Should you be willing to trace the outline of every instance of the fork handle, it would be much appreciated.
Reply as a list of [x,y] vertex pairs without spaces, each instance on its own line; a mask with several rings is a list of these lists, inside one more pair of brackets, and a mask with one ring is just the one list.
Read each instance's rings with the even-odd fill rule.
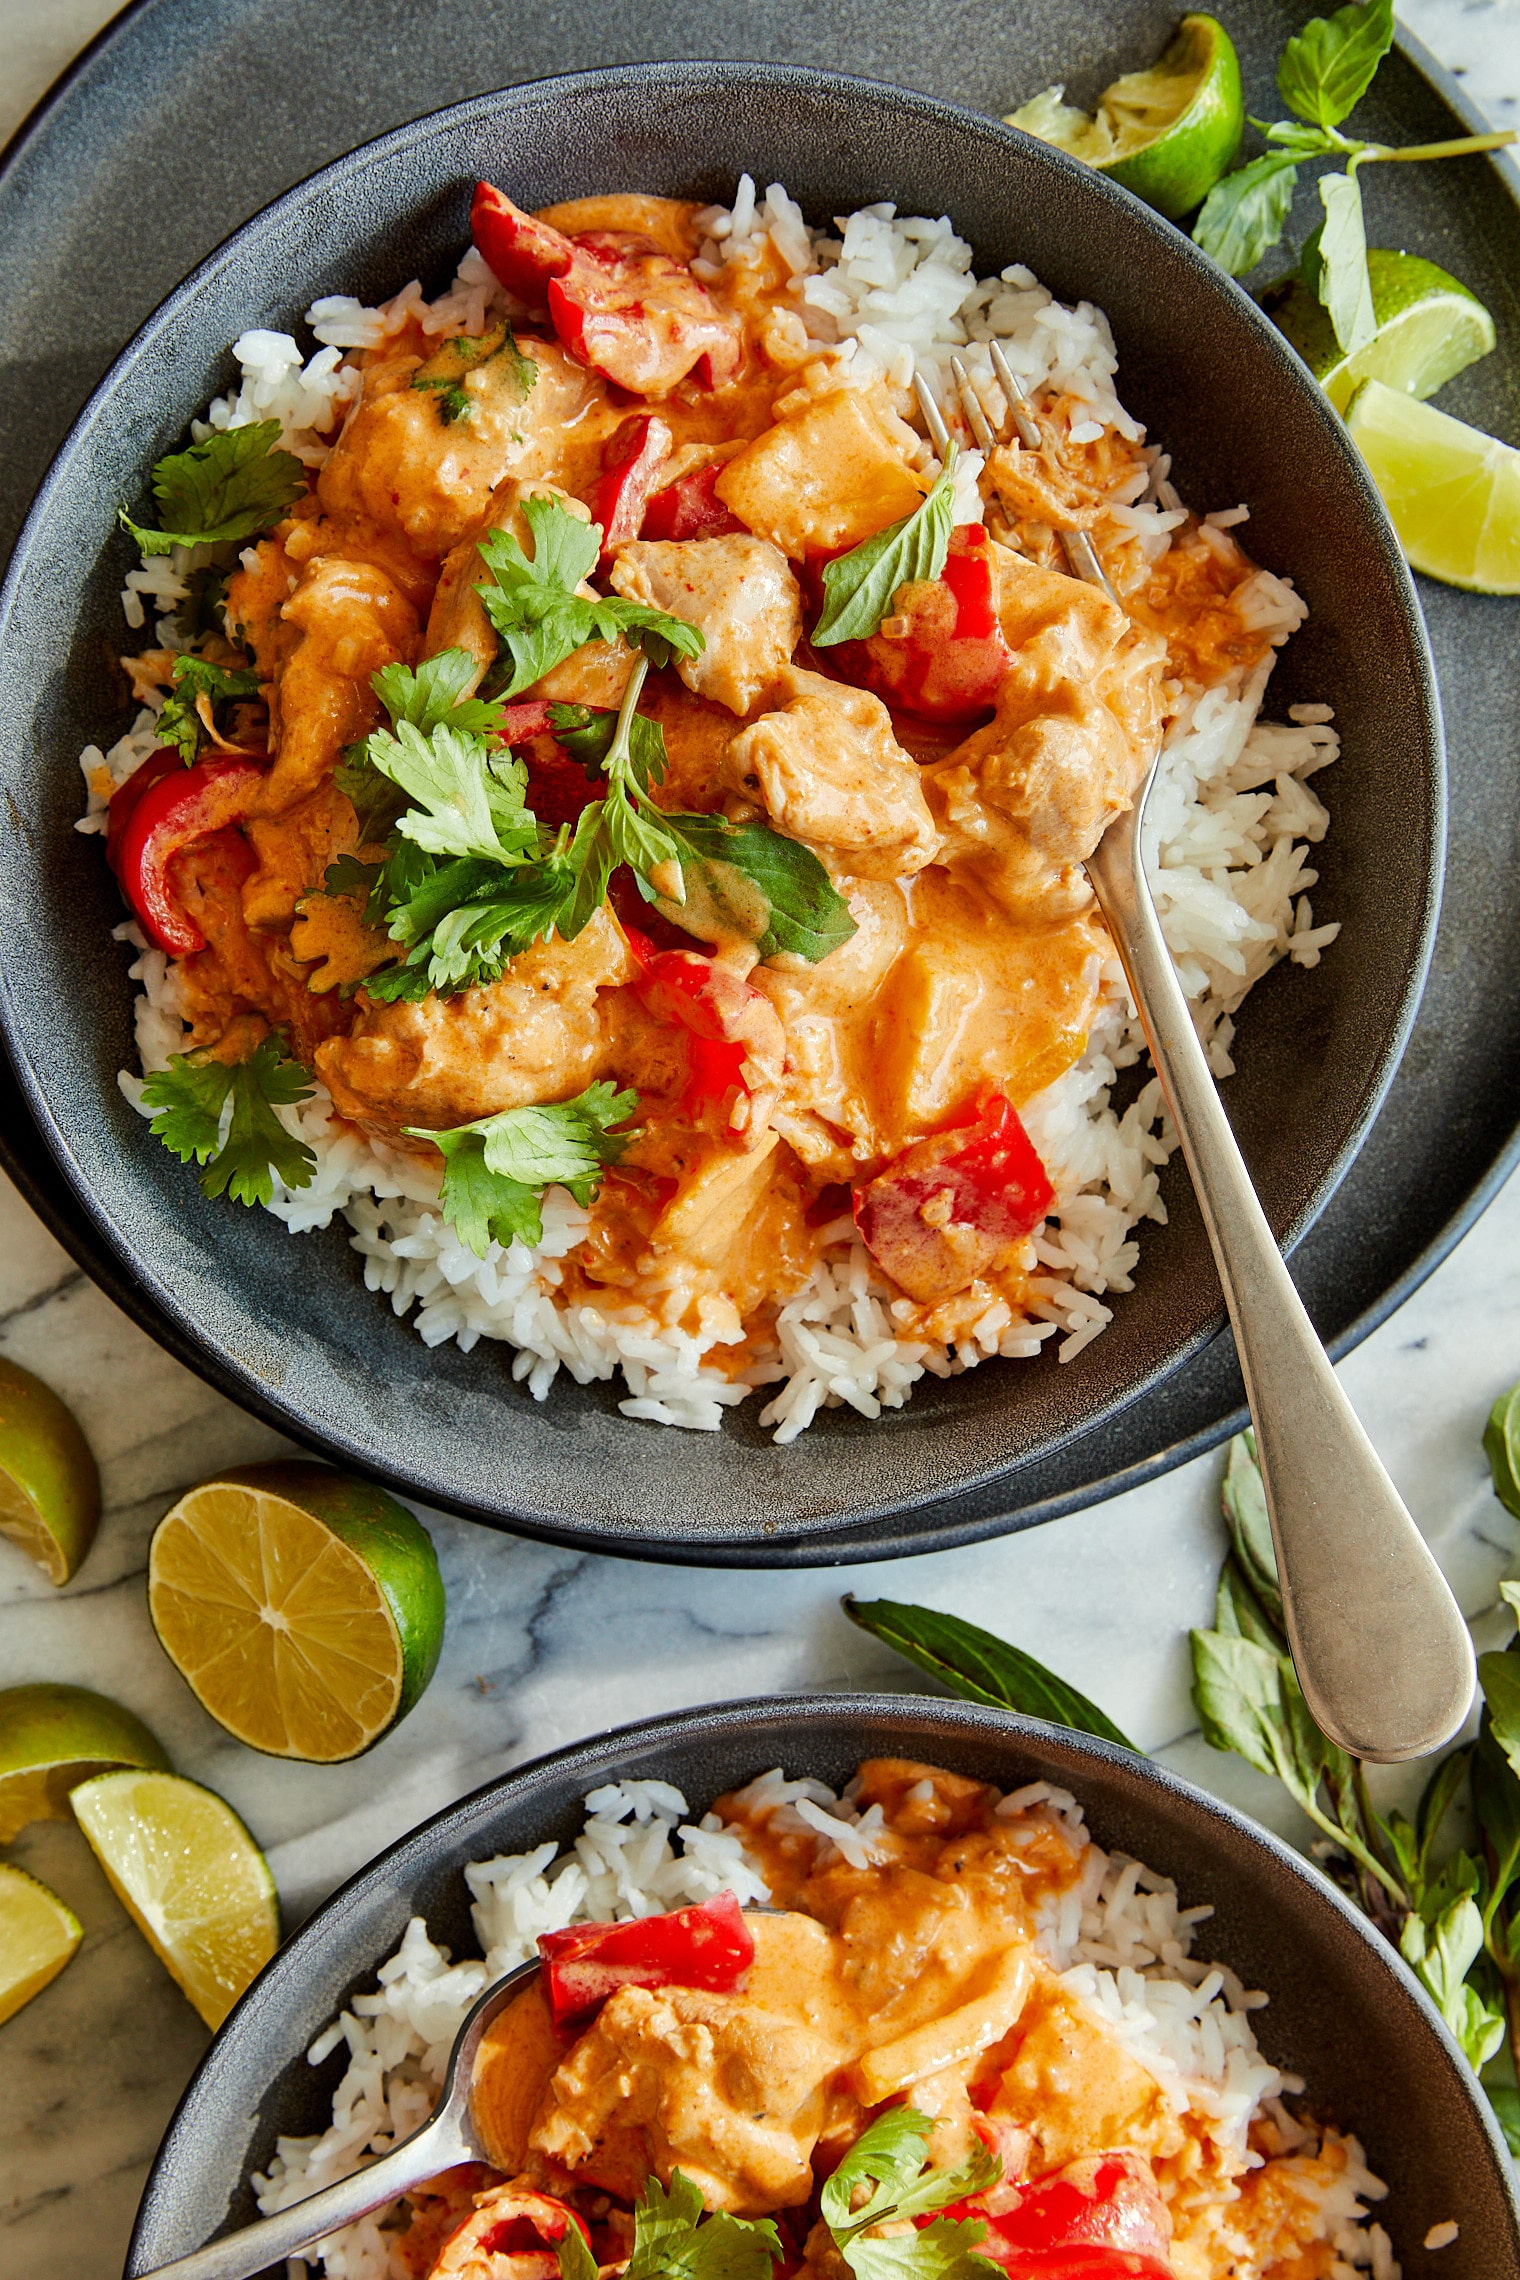
[[1470,1635],[1447,1585],[1351,1407],[1293,1285],[1224,1111],[1160,927],[1141,859],[1141,802],[1108,831],[1086,867],[1123,963],[1193,1181],[1233,1327],[1276,1551],[1289,1643],[1308,1707],[1323,1732],[1357,1757],[1389,1762],[1423,1757],[1449,1740],[1467,1717],[1476,1676]]
[[386,2205],[411,2187],[449,2167],[478,2156],[478,2148],[464,2138],[454,2117],[441,2114],[378,2160],[281,2211],[209,2242],[205,2247],[140,2276],[137,2280],[246,2280],[308,2250],[331,2233]]

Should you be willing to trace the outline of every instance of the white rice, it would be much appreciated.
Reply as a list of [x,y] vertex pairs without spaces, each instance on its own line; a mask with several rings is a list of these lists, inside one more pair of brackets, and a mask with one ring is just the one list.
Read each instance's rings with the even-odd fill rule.
[[[847,1220],[806,1286],[780,1308],[772,1346],[737,1375],[722,1364],[743,1328],[726,1301],[707,1301],[677,1327],[687,1294],[671,1291],[665,1319],[639,1304],[565,1302],[561,1262],[583,1233],[586,1217],[562,1190],[546,1196],[542,1244],[470,1253],[440,1215],[437,1180],[413,1161],[363,1139],[336,1118],[325,1090],[281,1118],[317,1152],[315,1180],[296,1193],[278,1188],[269,1208],[297,1233],[346,1219],[370,1289],[384,1292],[429,1345],[494,1339],[514,1347],[513,1375],[541,1400],[562,1368],[582,1385],[624,1374],[627,1417],[709,1431],[754,1390],[773,1387],[759,1417],[781,1443],[795,1439],[823,1409],[847,1404],[869,1419],[902,1405],[923,1375],[952,1376],[993,1356],[1031,1359],[1048,1340],[1068,1363],[1112,1321],[1111,1295],[1132,1290],[1141,1221],[1165,1221],[1157,1176],[1176,1146],[1154,1078],[1121,1114],[1111,1104],[1115,1081],[1145,1055],[1144,1039],[1115,960],[1083,1058],[1021,1112],[1057,1193],[1056,1210],[1031,1239],[1029,1297],[1021,1314],[999,1298],[948,1348],[905,1333],[915,1308],[885,1283]],[[1274,655],[1306,614],[1290,583],[1257,571],[1241,600],[1246,619],[1274,645],[1259,667],[1184,703],[1169,731],[1146,822],[1146,862],[1162,925],[1216,1076],[1230,1075],[1236,1011],[1251,988],[1281,959],[1312,967],[1340,928],[1314,920],[1310,855],[1330,820],[1307,780],[1339,752],[1328,705],[1295,705],[1284,724],[1259,717]],[[796,305],[773,316],[776,352],[808,374],[908,384],[917,363],[944,389],[950,355],[963,355],[994,420],[1005,411],[985,347],[997,338],[1029,391],[1059,388],[1091,411],[1072,433],[1140,435],[1113,389],[1117,361],[1106,318],[1088,303],[1065,309],[1019,264],[980,282],[948,219],[902,218],[884,204],[839,221],[837,238],[811,232],[781,185],[759,197],[746,175],[731,209],[706,209],[698,271],[712,276],[769,238],[793,277]],[[378,310],[338,295],[315,301],[307,317],[321,348],[306,361],[292,336],[257,330],[237,341],[241,386],[213,404],[199,434],[273,416],[304,463],[319,467],[358,386],[343,350],[381,347],[413,317],[435,336],[479,331],[510,307],[473,249],[448,292],[429,305],[416,281]],[[190,645],[175,615],[196,558],[182,549],[128,574],[123,613],[169,649]],[[186,1037],[167,960],[148,950],[134,964],[142,1071],[160,1069]],[[1184,519],[1163,452],[1151,450],[1114,511],[1154,560]],[[110,793],[153,750],[156,691],[112,750],[82,754],[89,803],[78,829],[101,832]],[[1221,532],[1246,518],[1241,506],[1215,511],[1204,526]],[[980,456],[965,451],[958,480],[973,486]],[[140,1082],[124,1073],[122,1088],[137,1103]]]
[[[709,1814],[692,1825],[684,1796],[668,1783],[609,1783],[586,1797],[588,1820],[574,1846],[559,1854],[553,1844],[471,1865],[465,1872],[482,1959],[453,1962],[416,1917],[367,1992],[317,2037],[307,2055],[314,2066],[346,2043],[349,2061],[333,2099],[333,2123],[316,2137],[279,2139],[268,2172],[253,2179],[261,2212],[272,2214],[382,2155],[427,2118],[464,2014],[486,1986],[532,1956],[538,1934],[576,1921],[636,1917],[709,1898],[726,1887],[746,1906],[770,1896],[739,1835]],[[1236,2169],[1260,2165],[1246,2138],[1252,2121],[1270,2115],[1287,2150],[1314,2140],[1281,2101],[1305,2086],[1268,2063],[1256,2045],[1250,2017],[1269,1997],[1244,1988],[1229,1968],[1192,1957],[1192,1938],[1211,1907],[1181,1907],[1174,1884],[1124,1855],[1106,1853],[1088,1838],[1081,1808],[1068,1792],[1039,1781],[1002,1799],[998,1815],[1059,1832],[1081,1865],[1079,1876],[1039,1926],[1041,1951],[1068,1987],[1113,2029],[1179,2115],[1190,2115]],[[788,1780],[778,1767],[738,1793],[745,1810],[783,1829],[815,1831],[820,1865],[833,1847],[857,1868],[869,1865],[882,1808],[865,1810],[814,1779]],[[1321,2230],[1342,2265],[1382,2280],[1400,2280],[1387,2233],[1363,2220],[1387,2191],[1350,2138],[1347,2165],[1330,2188],[1316,2188]],[[408,2280],[381,2212],[335,2234],[311,2252],[332,2280]]]

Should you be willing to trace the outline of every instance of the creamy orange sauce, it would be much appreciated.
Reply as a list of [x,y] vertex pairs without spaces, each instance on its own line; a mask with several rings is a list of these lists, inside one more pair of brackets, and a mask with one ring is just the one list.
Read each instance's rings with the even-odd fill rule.
[[[471,2092],[475,2125],[500,2177],[501,2206],[525,2192],[555,2195],[610,2229],[607,2254],[627,2253],[620,2223],[652,2174],[667,2186],[675,2169],[699,2185],[706,2208],[780,2219],[789,2262],[821,2280],[845,2270],[816,2213],[818,2185],[883,2107],[905,2103],[931,2120],[930,2165],[953,2168],[982,2142],[1000,2155],[1004,2178],[988,2192],[987,2214],[1017,2205],[1020,2189],[1100,2154],[1137,2161],[1157,2198],[1165,2259],[1177,2280],[1226,2280],[1232,2273],[1326,2280],[1330,2251],[1317,2239],[1316,2191],[1345,2170],[1347,2141],[1307,2129],[1291,2147],[1270,2116],[1256,2124],[1251,2145],[1219,2129],[1135,2057],[1102,2014],[1055,1972],[1039,1947],[1041,1919],[1083,1878],[1087,1841],[1044,1803],[1005,1801],[995,1788],[913,1760],[879,1759],[864,1763],[848,1790],[870,1857],[859,1866],[797,1814],[744,1790],[715,1804],[768,1883],[772,1911],[747,1914],[756,1953],[742,1988],[729,1995],[678,1987],[621,1987],[573,2040],[557,2034],[536,1981],[487,2033]],[[533,2280],[525,2269],[487,2259],[466,2266],[476,2280]],[[430,2199],[419,2209],[420,2240],[436,2243],[437,2207]]]
[[[602,1190],[566,1288],[637,1300],[666,1322],[728,1321],[732,1365],[813,1267],[851,1187],[995,1089],[1020,1107],[1083,1052],[1108,945],[1081,866],[1108,822],[1128,805],[1181,684],[1201,685],[1252,661],[1263,646],[1231,605],[1251,566],[1226,534],[1189,528],[1153,567],[1110,512],[1142,460],[1118,433],[1076,445],[1069,400],[1039,405],[1040,449],[1002,448],[991,467],[1007,506],[987,508],[1005,670],[981,719],[951,728],[892,710],[807,643],[819,562],[914,509],[929,484],[907,394],[881,381],[848,386],[835,358],[800,346],[779,260],[768,244],[711,289],[743,331],[744,360],[733,384],[634,401],[544,337],[439,343],[413,325],[364,358],[363,390],[313,488],[228,582],[228,625],[268,683],[270,767],[238,856],[186,859],[183,892],[209,939],[183,973],[192,1044],[232,1057],[277,1025],[362,1130],[411,1149],[402,1128],[443,1129],[529,1103],[565,1100],[604,1076],[639,1091],[642,1135]],[[385,719],[370,678],[380,666],[462,647],[486,674],[498,644],[476,596],[479,538],[498,528],[531,545],[521,502],[536,491],[589,514],[612,438],[644,410],[665,422],[682,472],[720,460],[715,494],[744,528],[736,537],[621,545],[609,567],[611,589],[697,622],[709,644],[699,660],[650,675],[640,702],[663,729],[671,768],[657,796],[669,809],[759,820],[815,851],[856,921],[855,937],[814,966],[679,930],[615,881],[613,905],[574,941],[536,944],[494,986],[397,1006],[371,1002],[362,981],[391,951],[352,902],[322,892],[327,866],[359,839],[354,810],[332,780],[344,749]],[[713,948],[774,1010],[736,1101],[692,1104],[683,1036],[644,1011],[619,918],[651,928],[660,947]],[[557,228],[636,231],[677,260],[691,255],[693,207],[622,194],[551,210]],[[615,706],[634,662],[630,651],[594,642],[523,695]],[[1088,526],[1107,550],[1124,608],[1062,573],[1052,525]],[[1030,1264],[1027,1248],[962,1294],[972,1314],[998,1294],[1016,1302]],[[534,805],[566,764],[543,738],[529,758]],[[441,416],[443,382],[462,388],[469,415]]]

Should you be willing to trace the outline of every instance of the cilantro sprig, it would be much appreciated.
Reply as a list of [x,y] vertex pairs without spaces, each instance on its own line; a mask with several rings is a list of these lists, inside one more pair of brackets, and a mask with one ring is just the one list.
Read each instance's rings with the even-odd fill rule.
[[820,2197],[820,2212],[843,2258],[859,2280],[985,2280],[999,2268],[974,2252],[989,2230],[983,2220],[940,2218],[911,2232],[880,2237],[877,2228],[941,2211],[991,2187],[1003,2173],[1001,2159],[980,2143],[968,2161],[951,2171],[928,2168],[925,2152],[935,2124],[927,2117],[907,2107],[888,2109],[868,2129],[825,2182]]
[[444,1216],[471,1250],[483,1258],[493,1240],[505,1247],[515,1238],[530,1248],[542,1239],[541,1198],[548,1185],[563,1185],[582,1206],[592,1202],[607,1166],[617,1161],[638,1132],[626,1128],[640,1101],[636,1090],[618,1090],[609,1079],[595,1083],[569,1102],[519,1107],[446,1131],[406,1128],[410,1136],[431,1141],[446,1158],[441,1202]]
[[[668,2192],[653,2175],[634,2209],[635,2238],[623,2280],[767,2280],[783,2253],[779,2232],[771,2219],[742,2219],[720,2211],[704,2217],[702,2197],[698,2186],[678,2168],[673,2170]],[[556,2247],[561,2280],[596,2280],[597,2266],[578,2226],[571,2222]]]
[[571,825],[550,836],[529,809],[526,769],[486,740],[505,710],[500,700],[459,700],[473,667],[463,651],[451,651],[416,671],[394,665],[373,679],[392,716],[392,730],[376,731],[346,758],[336,780],[354,802],[366,840],[387,832],[379,864],[344,856],[327,870],[327,892],[363,897],[366,924],[388,933],[400,956],[365,982],[369,995],[386,1002],[487,985],[499,979],[509,960],[552,932],[572,941],[605,902],[613,871],[627,863],[647,900],[705,940],[750,938],[765,958],[785,951],[815,962],[853,934],[856,922],[812,851],[759,825],[734,826],[719,816],[669,815],[651,795],[668,768],[661,726],[636,710],[649,660],[638,658],[617,714],[580,707],[550,707],[555,738],[603,790]]
[[627,638],[656,666],[700,654],[706,643],[699,629],[684,620],[624,598],[577,592],[600,561],[601,527],[580,520],[554,499],[528,496],[521,504],[535,546],[531,560],[514,537],[498,529],[488,533],[477,548],[491,578],[474,589],[512,665],[498,693],[507,698],[536,682],[594,638],[613,642]]
[[309,1098],[313,1089],[306,1069],[286,1055],[280,1040],[269,1035],[241,1065],[175,1055],[167,1068],[146,1078],[141,1098],[156,1111],[149,1130],[182,1161],[201,1164],[200,1186],[208,1198],[226,1194],[246,1205],[269,1203],[276,1175],[291,1190],[309,1185],[317,1162],[312,1148],[288,1132],[274,1110]]
[[236,543],[259,535],[276,523],[307,487],[306,470],[294,455],[278,447],[282,432],[279,421],[272,420],[213,433],[181,452],[168,455],[156,463],[150,480],[159,511],[159,528],[143,526],[120,508],[119,519],[146,555],[167,555],[174,547]]
[[1270,148],[1221,179],[1205,201],[1192,232],[1195,242],[1233,276],[1244,276],[1282,239],[1302,164],[1323,157],[1341,158],[1345,171],[1323,174],[1317,185],[1324,217],[1305,248],[1301,272],[1328,312],[1339,344],[1349,355],[1367,344],[1377,330],[1369,277],[1359,169],[1371,164],[1444,158],[1497,149],[1516,140],[1513,130],[1403,148],[1347,136],[1341,126],[1368,91],[1394,36],[1393,0],[1350,0],[1327,18],[1313,18],[1286,43],[1277,72],[1278,91],[1293,118],[1274,122],[1253,121]]
[[944,569],[953,523],[953,469],[957,450],[952,442],[947,451],[941,473],[918,509],[848,552],[826,564],[823,573],[825,606],[811,637],[814,648],[872,637],[889,612],[896,592],[904,584],[937,579]]
[[172,670],[173,686],[156,719],[155,730],[162,743],[178,750],[187,767],[194,763],[207,732],[200,708],[202,699],[210,711],[220,702],[257,696],[261,679],[256,671],[224,668],[200,656],[182,655],[176,658]]

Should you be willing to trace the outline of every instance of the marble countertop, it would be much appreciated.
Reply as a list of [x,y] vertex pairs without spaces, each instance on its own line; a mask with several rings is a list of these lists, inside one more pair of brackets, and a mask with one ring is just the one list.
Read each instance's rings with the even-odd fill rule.
[[[227,1795],[266,1847],[291,1925],[365,1860],[423,1817],[519,1761],[629,1719],[735,1695],[863,1685],[912,1687],[912,1674],[840,1615],[840,1590],[926,1602],[994,1626],[1063,1672],[1165,1762],[1297,1838],[1309,1833],[1276,1787],[1201,1743],[1189,1704],[1186,1629],[1209,1618],[1222,1538],[1216,1510],[1221,1459],[1210,1456],[1097,1508],[1003,1541],[873,1568],[746,1573],[638,1565],[516,1540],[427,1512],[447,1583],[450,1616],[441,1667],[421,1706],[374,1754],[351,1767],[309,1768],[270,1762],[231,1742],[202,1712],[153,1642],[142,1587],[149,1534],[178,1492],[222,1465],[280,1453],[283,1441],[214,1393],[151,1342],[77,1270],[15,1193],[0,1180],[0,1350],[44,1375],[78,1411],[102,1464],[107,1517],[81,1576],[57,1594],[0,1541],[0,1670],[6,1684],[44,1677],[84,1682],[128,1701],[158,1732],[180,1769]],[[0,2033],[0,2280],[115,2280],[151,2153],[208,2036],[124,1916],[73,1826],[50,1822],[27,1830],[8,1855],[55,1887],[82,1918],[85,1945],[64,1975]],[[1518,1532],[1492,1496],[1478,1440],[1492,1399],[1520,1376],[1520,1182],[1514,1183],[1418,1294],[1343,1365],[1342,1378],[1485,1645],[1502,1643],[1508,1618],[1496,1610],[1497,1578],[1520,1567]],[[1443,61],[1463,74],[1497,125],[1520,119],[1520,0],[1411,0],[1406,19]],[[0,0],[1,137],[107,15],[99,0]]]

